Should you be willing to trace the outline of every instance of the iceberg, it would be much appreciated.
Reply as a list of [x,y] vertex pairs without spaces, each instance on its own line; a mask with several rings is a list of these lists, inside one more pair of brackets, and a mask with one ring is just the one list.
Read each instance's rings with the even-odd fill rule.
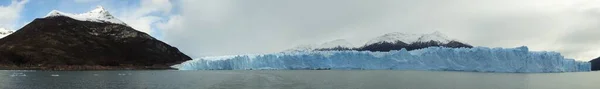
[[590,62],[583,62],[563,57],[560,53],[543,51],[529,51],[526,46],[512,48],[491,48],[485,47],[463,48],[430,47],[416,50],[408,51],[404,49],[385,52],[355,51],[314,51],[292,52],[284,52],[268,54],[240,55],[227,56],[205,57],[199,58],[181,63],[171,67],[181,70],[259,70],[270,69],[281,70],[316,69],[363,70],[426,70],[449,71],[465,71],[488,72],[507,72],[530,73],[555,72],[571,72],[590,71],[591,67]]

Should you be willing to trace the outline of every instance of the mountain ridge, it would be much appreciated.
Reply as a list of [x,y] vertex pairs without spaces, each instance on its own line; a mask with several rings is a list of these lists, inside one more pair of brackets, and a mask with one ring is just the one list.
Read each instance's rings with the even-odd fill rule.
[[[0,69],[29,69],[52,70],[80,70],[125,69],[170,69],[171,65],[177,64],[191,59],[190,57],[182,53],[178,49],[152,37],[146,33],[136,30],[129,26],[123,24],[86,19],[82,20],[64,15],[58,15],[42,18],[37,18],[22,28],[0,40]],[[90,12],[103,11],[95,9]]]
[[101,6],[97,6],[96,8],[88,12],[83,13],[79,14],[75,14],[62,12],[57,10],[53,10],[47,14],[44,18],[60,16],[63,16],[78,20],[83,21],[88,21],[104,23],[112,23],[126,25],[124,22],[118,19],[113,16],[106,10]]
[[366,45],[371,44],[386,42],[393,43],[397,41],[401,41],[409,44],[412,43],[418,42],[422,42],[437,41],[444,44],[449,42],[453,40],[447,37],[449,36],[447,36],[438,31],[435,31],[435,32],[427,34],[411,34],[399,32],[395,32],[389,33],[383,35],[372,39],[366,43]]
[[[345,50],[368,51],[383,51],[400,50],[405,47],[408,50],[412,50],[425,48],[430,47],[438,47],[438,46],[454,48],[459,48],[463,47],[467,48],[471,48],[474,46],[451,39],[445,35],[438,31],[433,32],[433,33],[417,35],[418,34],[410,34],[399,32],[394,32],[385,34],[381,36],[376,37],[369,41],[364,45],[359,47],[349,46],[344,46],[340,44],[337,46],[330,46],[326,47],[318,46],[312,46],[304,47],[300,46],[295,48],[289,49],[287,51],[332,51],[330,50],[337,51]],[[327,43],[331,43],[332,41],[323,43],[323,44]]]
[[284,50],[287,51],[307,51],[319,49],[328,48],[334,48],[338,47],[347,48],[351,48],[355,46],[346,40],[344,39],[337,39],[335,40],[334,40],[326,42],[320,44],[316,44],[300,45],[290,49]]

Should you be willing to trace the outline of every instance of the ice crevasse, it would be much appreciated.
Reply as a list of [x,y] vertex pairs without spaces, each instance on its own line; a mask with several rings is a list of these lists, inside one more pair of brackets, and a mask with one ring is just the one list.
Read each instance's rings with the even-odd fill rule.
[[526,46],[512,48],[490,48],[486,47],[460,48],[431,47],[417,50],[407,51],[405,49],[386,52],[354,51],[314,51],[292,52],[284,52],[268,54],[248,55],[219,56],[211,57],[202,57],[172,66],[174,68],[181,70],[253,70],[272,69],[285,70],[308,69],[339,69],[343,70],[347,69],[368,70],[429,70],[452,71],[466,71],[489,72],[519,72],[528,73],[533,72],[537,73],[542,72],[569,72],[590,71],[591,66],[589,62],[576,61],[576,60],[563,57],[560,53],[543,51],[529,51]]

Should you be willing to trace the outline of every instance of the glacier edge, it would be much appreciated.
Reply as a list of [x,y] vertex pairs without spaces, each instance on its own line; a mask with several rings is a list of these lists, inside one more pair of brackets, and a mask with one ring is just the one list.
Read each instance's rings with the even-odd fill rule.
[[172,66],[174,68],[181,70],[251,70],[274,69],[286,70],[309,69],[341,69],[345,70],[349,69],[368,70],[428,70],[451,71],[466,71],[489,72],[510,72],[531,73],[554,72],[573,72],[590,71],[591,67],[589,62],[576,61],[573,59],[564,58],[561,54],[556,52],[536,51],[529,51],[526,46],[512,48],[490,48],[486,47],[460,48],[432,47],[409,51],[405,49],[386,52],[352,51],[315,51],[293,52],[284,52],[268,54],[206,57],[196,59]]

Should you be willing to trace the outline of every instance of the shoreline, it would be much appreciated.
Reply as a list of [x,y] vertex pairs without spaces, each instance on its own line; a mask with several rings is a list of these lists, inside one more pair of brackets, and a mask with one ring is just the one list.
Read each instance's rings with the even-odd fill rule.
[[109,66],[89,65],[67,65],[47,66],[14,66],[0,65],[0,70],[38,70],[61,71],[87,71],[106,70],[178,70],[174,68],[172,68],[169,66]]

